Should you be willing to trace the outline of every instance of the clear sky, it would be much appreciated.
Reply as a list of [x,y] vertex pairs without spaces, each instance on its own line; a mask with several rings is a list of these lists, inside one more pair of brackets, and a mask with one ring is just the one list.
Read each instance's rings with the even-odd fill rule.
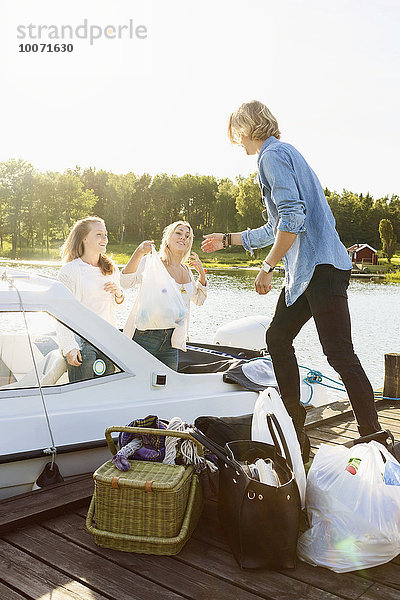
[[[258,99],[264,102],[278,119],[283,139],[297,146],[317,173],[323,185],[339,191],[345,188],[378,196],[400,192],[398,139],[400,134],[399,98],[400,94],[400,46],[399,42],[400,4],[398,0],[143,0],[2,0],[0,7],[1,146],[0,161],[19,157],[31,162],[40,170],[62,170],[77,165],[120,172],[200,173],[233,178],[239,174],[246,175],[256,170],[256,157],[247,157],[241,148],[231,146],[226,136],[227,117],[244,101]],[[89,26],[115,26],[132,23],[147,26],[147,39],[97,39],[92,46],[88,40],[76,39],[73,53],[18,53],[19,43],[60,41],[17,39],[17,25],[81,25],[86,18]]]

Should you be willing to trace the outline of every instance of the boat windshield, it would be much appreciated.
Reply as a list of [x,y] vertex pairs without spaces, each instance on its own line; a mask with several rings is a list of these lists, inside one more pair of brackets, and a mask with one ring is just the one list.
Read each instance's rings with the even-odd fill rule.
[[[42,386],[63,385],[110,375],[122,371],[106,355],[46,312],[25,312],[27,326],[26,328],[23,312],[2,312],[0,320],[0,391],[16,388],[39,387],[38,378]],[[79,367],[69,362],[80,362]]]

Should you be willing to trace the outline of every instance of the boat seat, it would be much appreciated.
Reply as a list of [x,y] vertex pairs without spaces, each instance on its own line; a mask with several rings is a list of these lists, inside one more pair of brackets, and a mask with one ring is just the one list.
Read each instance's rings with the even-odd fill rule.
[[[58,348],[51,351],[37,363],[37,368],[41,386],[48,386],[55,385],[62,376],[67,370],[66,362]],[[16,382],[6,386],[2,389],[24,388],[31,387],[37,387],[37,376],[34,368],[32,365],[32,370],[19,380]]]
[[[34,368],[31,350],[29,344],[28,337],[24,334],[4,334],[0,336],[0,358],[18,382],[21,379]],[[43,358],[43,355],[36,346],[32,343],[33,354],[37,363]]]

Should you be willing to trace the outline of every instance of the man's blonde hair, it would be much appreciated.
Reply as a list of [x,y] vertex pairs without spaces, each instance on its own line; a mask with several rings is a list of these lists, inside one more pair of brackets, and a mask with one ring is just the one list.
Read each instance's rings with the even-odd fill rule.
[[180,220],[172,223],[164,228],[159,254],[162,259],[169,265],[171,261],[171,251],[169,247],[170,240],[172,235],[175,231],[177,227],[181,225],[189,229],[189,244],[186,252],[184,256],[182,257],[181,262],[184,263],[190,255],[192,247],[194,237],[192,227],[188,222]]
[[280,140],[280,133],[276,119],[265,105],[258,101],[255,100],[242,104],[238,110],[230,115],[228,127],[228,134],[229,138],[232,143],[240,144],[240,139],[241,135],[247,136],[252,140],[264,140],[272,135]]

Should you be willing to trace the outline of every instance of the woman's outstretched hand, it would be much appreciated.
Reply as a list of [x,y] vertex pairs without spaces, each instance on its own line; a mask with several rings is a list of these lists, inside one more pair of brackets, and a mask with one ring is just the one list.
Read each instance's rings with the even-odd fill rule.
[[211,234],[203,235],[204,240],[203,240],[201,248],[203,252],[209,253],[223,249],[223,233],[213,233]]

